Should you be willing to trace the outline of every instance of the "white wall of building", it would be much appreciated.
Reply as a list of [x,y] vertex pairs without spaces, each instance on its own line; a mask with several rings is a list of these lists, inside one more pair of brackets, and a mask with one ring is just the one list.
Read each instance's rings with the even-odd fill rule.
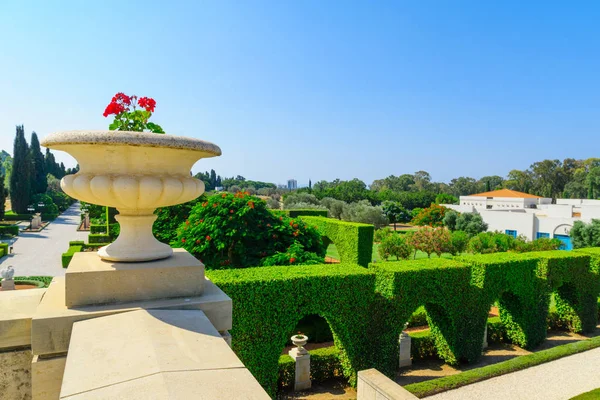
[[534,230],[535,226],[535,215],[530,213],[522,212],[483,210],[478,213],[480,213],[484,222],[488,224],[488,231],[499,231],[503,233],[507,230],[516,230],[518,235],[523,235],[530,240],[535,239],[535,234]]

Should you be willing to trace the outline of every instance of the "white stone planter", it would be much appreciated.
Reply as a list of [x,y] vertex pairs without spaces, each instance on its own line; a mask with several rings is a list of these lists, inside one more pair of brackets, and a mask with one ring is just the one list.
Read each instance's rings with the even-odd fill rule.
[[212,143],[190,138],[151,133],[116,131],[71,131],[51,134],[43,140],[42,145],[51,149],[62,150],[73,156],[81,167],[78,173],[64,177],[61,182],[62,189],[70,196],[89,203],[118,208],[119,214],[115,217],[120,224],[120,234],[116,241],[97,252],[105,260],[130,262],[155,260],[172,256],[172,248],[153,237],[152,226],[157,217],[153,213],[156,208],[180,204],[194,199],[205,191],[203,182],[191,176],[190,171],[195,162],[202,158],[212,157],[221,155],[221,149]]
[[296,350],[297,354],[302,355],[309,353],[308,352],[304,347],[308,341],[308,337],[304,335],[295,335],[291,337],[291,339],[292,343],[296,346],[298,346]]

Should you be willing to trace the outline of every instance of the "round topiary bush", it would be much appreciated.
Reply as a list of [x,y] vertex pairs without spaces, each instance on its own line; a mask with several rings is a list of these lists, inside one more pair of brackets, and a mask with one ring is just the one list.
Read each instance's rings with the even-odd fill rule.
[[179,227],[177,240],[179,244],[203,262],[208,269],[231,268],[266,265],[265,260],[270,265],[307,264],[322,263],[326,248],[317,230],[298,219],[294,219],[283,215],[274,215],[267,207],[264,201],[245,192],[217,194],[209,197],[206,201],[196,204],[191,211],[189,218]]

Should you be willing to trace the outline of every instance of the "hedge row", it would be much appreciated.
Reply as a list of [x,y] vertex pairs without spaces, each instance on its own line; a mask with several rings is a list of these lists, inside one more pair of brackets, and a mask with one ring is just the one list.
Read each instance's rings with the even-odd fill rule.
[[52,276],[26,276],[22,277],[14,277],[15,282],[16,281],[27,282],[36,282],[31,284],[37,284],[37,281],[38,282],[42,283],[37,286],[44,287],[48,287],[50,284],[53,278]]
[[68,248],[67,252],[63,253],[61,257],[62,265],[63,268],[67,268],[73,257],[75,253],[83,251],[83,246],[81,245],[70,245],[69,250]]
[[102,243],[106,244],[111,243],[113,239],[112,239],[110,235],[102,234],[89,234],[88,237],[88,242],[91,243]]
[[19,226],[17,225],[0,225],[0,235],[8,235],[17,236],[19,233]]
[[7,221],[20,221],[31,220],[33,215],[31,214],[5,214],[3,219]]
[[283,210],[284,214],[285,212],[289,217],[294,218],[302,216],[306,216],[327,217],[328,215],[328,210],[324,209],[297,209],[293,210]]
[[372,324],[368,315],[374,296],[375,273],[353,264],[326,265],[262,267],[254,268],[207,271],[208,277],[232,298],[234,327],[231,331],[233,338],[233,349],[253,375],[271,395],[275,394],[279,374],[278,359],[289,338],[288,334],[293,331],[299,320],[306,315],[317,314],[325,318],[330,325],[336,345],[340,352],[339,356],[342,374],[352,382],[356,381],[356,372],[370,367],[372,354],[371,338],[377,333],[372,330]]
[[3,257],[7,255],[9,251],[9,247],[7,243],[0,243],[0,258]]
[[[340,351],[334,346],[318,349],[310,350],[310,378],[313,383],[321,383],[333,378],[342,376],[342,366],[340,360]],[[295,362],[293,358],[288,355],[281,355],[279,359],[279,386],[285,388],[289,388],[294,386],[295,378]]]
[[[525,348],[535,347],[545,339],[551,293],[556,299],[556,318],[573,331],[588,331],[596,326],[598,315],[600,249],[586,249],[579,251],[554,251],[537,253],[476,255],[452,259],[424,259],[370,264],[368,270],[352,263],[289,267],[266,267],[211,271],[206,273],[233,301],[233,348],[250,371],[272,395],[275,391],[278,374],[278,360],[291,332],[303,317],[314,314],[324,317],[331,327],[335,344],[339,348],[343,375],[353,380],[358,369],[375,368],[391,376],[398,370],[398,337],[405,322],[411,320],[416,324],[423,320],[423,311],[412,317],[415,311],[424,306],[431,337],[422,340],[432,340],[437,354],[448,363],[455,364],[461,361],[474,362],[480,358],[483,335],[490,307],[499,304],[500,317],[487,326],[490,341],[512,341]],[[319,217],[304,217],[310,223],[321,223],[322,229],[330,223]]]
[[374,228],[373,225],[342,221],[336,219],[320,217],[306,216],[302,216],[301,219],[310,225],[316,226],[322,236],[327,238],[336,245],[342,263],[351,263],[366,267],[372,260],[372,255]]

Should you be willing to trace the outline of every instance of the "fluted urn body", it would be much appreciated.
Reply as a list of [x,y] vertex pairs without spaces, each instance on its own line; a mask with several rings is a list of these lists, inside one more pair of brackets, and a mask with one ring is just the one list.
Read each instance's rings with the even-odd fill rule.
[[201,195],[205,190],[203,181],[191,177],[191,169],[195,162],[202,158],[218,156],[222,153],[219,147],[211,143],[195,139],[170,135],[140,132],[112,131],[71,131],[51,134],[43,140],[42,145],[48,148],[67,152],[78,161],[80,169],[78,173],[63,177],[61,187],[69,196],[89,203],[117,208],[119,212],[116,218],[120,225],[120,234],[116,241],[98,250],[100,257],[107,260],[129,262],[154,260],[169,257],[172,253],[171,247],[160,242],[153,236],[152,225],[156,219],[155,208],[175,205],[192,200]]

